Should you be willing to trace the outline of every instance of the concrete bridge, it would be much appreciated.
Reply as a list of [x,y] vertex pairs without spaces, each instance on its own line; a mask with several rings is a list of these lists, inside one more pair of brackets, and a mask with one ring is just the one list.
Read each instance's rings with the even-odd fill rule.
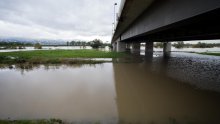
[[220,39],[220,0],[122,0],[118,16],[119,15],[114,34],[113,33],[112,41],[113,49],[119,52],[124,51],[129,48],[131,48],[131,53],[140,52],[140,43],[145,43],[146,46],[145,49],[146,54],[150,54],[153,53],[153,42],[164,42],[164,53],[171,51],[171,43],[169,42],[176,41],[199,40],[216,39]]

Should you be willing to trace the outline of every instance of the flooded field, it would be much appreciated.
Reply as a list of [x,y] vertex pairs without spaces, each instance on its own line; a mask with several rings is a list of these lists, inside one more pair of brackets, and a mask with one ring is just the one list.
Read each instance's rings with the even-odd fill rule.
[[137,57],[137,61],[123,60],[116,60],[112,63],[97,64],[89,65],[43,65],[27,66],[15,65],[8,67],[3,65],[0,70],[0,119],[40,119],[59,118],[66,122],[85,123],[120,124],[122,123],[149,124],[216,124],[220,123],[220,67],[220,57],[193,54],[191,53],[171,53],[170,57],[164,58],[160,53],[156,53],[153,58]]

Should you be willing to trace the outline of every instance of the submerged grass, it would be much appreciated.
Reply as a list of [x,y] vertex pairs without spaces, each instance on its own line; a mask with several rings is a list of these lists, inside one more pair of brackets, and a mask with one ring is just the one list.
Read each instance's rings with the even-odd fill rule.
[[[124,53],[110,52],[95,50],[38,50],[36,51],[30,51],[10,52],[1,52],[0,55],[0,63],[5,64],[25,63],[40,64],[52,64],[65,63],[69,64],[86,63],[100,63],[104,61],[98,61],[90,60],[93,58],[115,58],[122,57],[126,54]],[[91,58],[86,60],[81,59],[84,58]]]
[[203,53],[199,53],[197,54],[207,55],[220,56],[220,53],[215,53],[205,52],[201,52]]

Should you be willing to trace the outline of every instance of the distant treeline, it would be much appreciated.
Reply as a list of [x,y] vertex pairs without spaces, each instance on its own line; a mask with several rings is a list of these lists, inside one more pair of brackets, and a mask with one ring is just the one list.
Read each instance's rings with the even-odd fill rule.
[[[174,43],[171,45],[176,48],[207,48],[220,47],[220,43],[203,43],[199,42],[196,44],[185,43],[182,41]],[[162,48],[163,47],[163,43],[161,42],[156,42],[154,45],[154,47],[158,48]]]
[[63,45],[49,44],[45,45],[45,44],[36,43],[35,41],[35,43],[19,42],[8,42],[0,41],[0,49],[25,49],[26,46],[32,46],[37,49],[41,49],[43,45],[44,46],[81,46],[85,48],[87,46],[91,46],[93,48],[105,48],[103,47],[107,46],[111,47],[111,44],[107,42],[105,43],[99,39],[94,39],[94,40],[89,42],[83,41],[70,41],[69,43],[69,41],[65,43],[64,41]]
[[90,46],[90,42],[82,41],[69,41],[71,42],[67,42],[67,46]]
[[13,46],[13,45],[17,46],[21,45],[26,46],[32,46],[33,44],[32,43],[28,43],[16,42],[0,42],[0,46]]
[[98,39],[94,39],[94,40],[89,42],[83,41],[75,41],[67,42],[67,46],[90,46],[94,44],[94,42],[99,44],[101,46],[108,46],[111,44],[107,43],[102,43],[104,42]]
[[187,43],[186,44],[183,42],[176,42],[178,43],[174,43],[173,46],[176,48],[207,48],[220,47],[220,43],[204,43],[198,42],[197,44],[193,44]]
[[188,45],[188,47],[192,46],[194,48],[207,48],[220,47],[220,43],[202,43],[200,42],[196,44],[191,44],[193,45],[189,44],[185,44],[186,48]]
[[16,42],[0,42],[0,47],[3,47],[0,49],[18,49],[16,48],[20,49],[24,49],[26,45],[27,46],[33,46],[33,44],[32,43],[28,43]]

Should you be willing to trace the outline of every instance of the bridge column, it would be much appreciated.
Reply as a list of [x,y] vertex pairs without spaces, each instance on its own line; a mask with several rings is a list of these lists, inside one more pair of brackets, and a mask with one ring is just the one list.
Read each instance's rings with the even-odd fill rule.
[[164,55],[169,55],[171,50],[171,43],[169,42],[165,42],[163,48]]
[[153,42],[145,42],[145,56],[153,56]]
[[117,44],[117,52],[122,52],[126,51],[126,43],[118,41]]
[[126,43],[126,49],[130,49],[130,45],[131,47],[130,43]]
[[139,42],[135,43],[135,42],[131,44],[132,46],[131,53],[136,54],[140,54],[140,43]]
[[112,45],[113,49],[113,51],[116,51],[117,45],[117,43],[115,41]]
[[131,44],[130,43],[126,43],[126,51],[130,51],[130,48]]

